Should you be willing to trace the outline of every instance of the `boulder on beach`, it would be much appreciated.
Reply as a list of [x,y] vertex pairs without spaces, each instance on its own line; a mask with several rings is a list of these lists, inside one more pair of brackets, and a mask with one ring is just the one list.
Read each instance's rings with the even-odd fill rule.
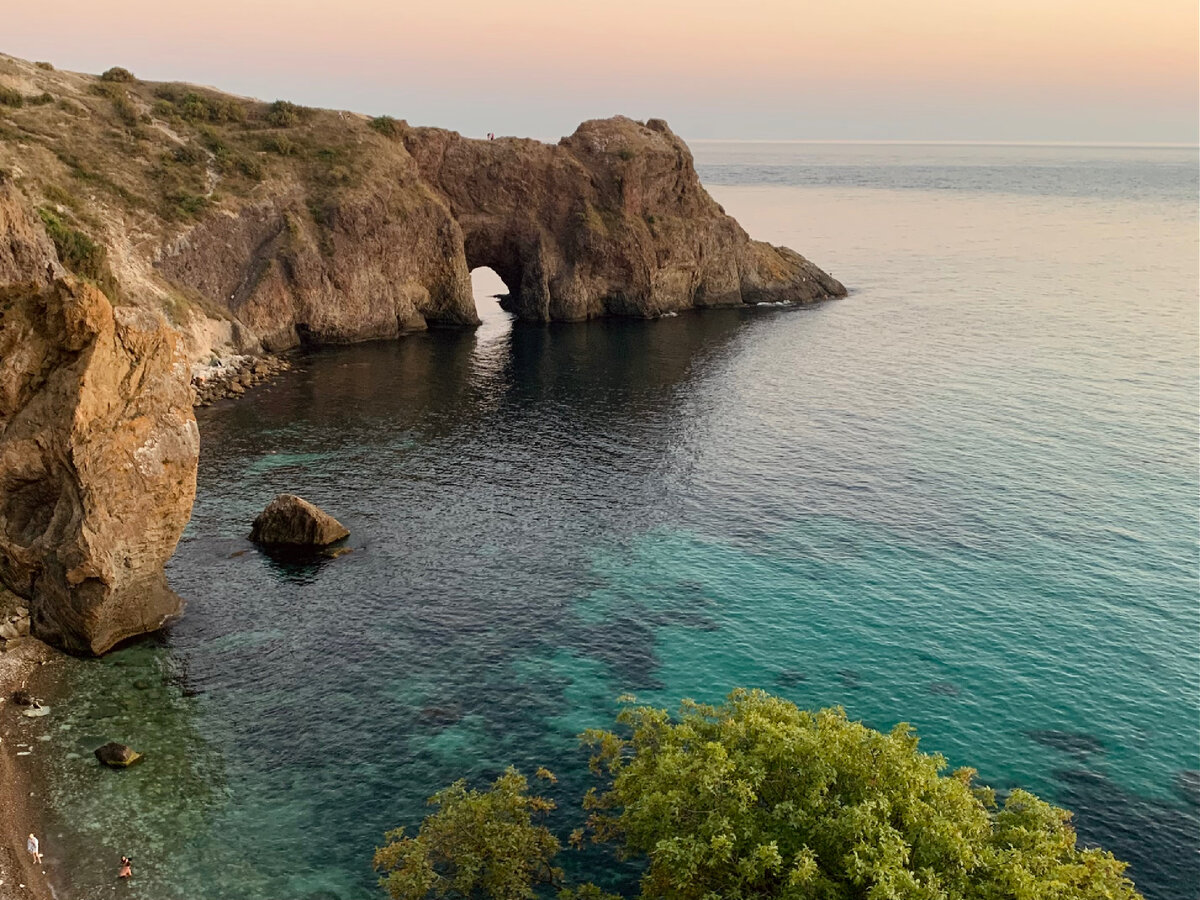
[[249,540],[264,545],[282,547],[307,548],[319,548],[327,546],[347,537],[350,533],[341,523],[303,498],[289,494],[281,494],[274,499],[254,521]]
[[117,768],[125,768],[130,766],[142,759],[142,755],[126,745],[116,742],[109,742],[96,749],[94,753],[98,760],[104,765]]

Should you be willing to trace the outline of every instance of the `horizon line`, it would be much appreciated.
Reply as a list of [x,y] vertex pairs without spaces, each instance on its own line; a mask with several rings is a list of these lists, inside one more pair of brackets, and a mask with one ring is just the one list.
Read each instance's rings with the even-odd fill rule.
[[866,139],[844,138],[696,138],[684,138],[689,143],[764,144],[843,144],[965,146],[1027,146],[1060,147],[1127,148],[1200,149],[1200,142],[1156,142],[1089,140],[1072,141],[1066,140],[1035,140],[942,139],[938,140],[920,139]]

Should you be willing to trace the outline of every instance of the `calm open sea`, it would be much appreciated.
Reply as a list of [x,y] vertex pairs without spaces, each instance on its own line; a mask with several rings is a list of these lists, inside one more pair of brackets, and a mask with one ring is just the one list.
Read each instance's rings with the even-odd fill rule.
[[[203,446],[198,504],[169,572],[189,611],[168,633],[93,662],[71,663],[69,699],[49,718],[36,752],[48,767],[54,814],[44,843],[68,897],[188,900],[359,900],[378,896],[369,860],[385,829],[420,821],[425,796],[460,776],[482,781],[511,763],[555,769],[565,806],[589,783],[575,734],[610,721],[621,692],[672,707],[683,697],[717,699],[735,686],[761,686],[810,707],[838,704],[876,728],[912,721],[924,743],[998,788],[1021,785],[1074,810],[1080,835],[1131,861],[1133,878],[1150,900],[1197,897],[1200,880],[1200,618],[1198,538],[1197,151],[1168,148],[707,143],[695,147],[702,179],[753,235],[798,248],[849,285],[850,297],[811,309],[765,308],[550,327],[516,327],[487,299],[479,333],[439,333],[306,355],[283,381],[200,415]],[[354,553],[317,567],[283,566],[245,541],[252,517],[279,491],[300,492],[349,524]],[[146,762],[127,772],[100,771],[90,751],[109,738],[146,752]],[[135,857],[134,884],[113,883],[120,853]]]

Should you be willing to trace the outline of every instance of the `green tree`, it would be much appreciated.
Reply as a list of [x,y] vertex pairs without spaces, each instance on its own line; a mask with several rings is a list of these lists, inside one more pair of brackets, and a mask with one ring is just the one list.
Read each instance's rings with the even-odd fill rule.
[[[737,690],[718,706],[684,701],[677,716],[651,707],[626,705],[617,718],[621,733],[593,729],[582,738],[593,751],[591,767],[605,785],[584,797],[589,825],[572,833],[568,843],[578,847],[586,837],[613,846],[622,857],[646,862],[639,896],[644,900],[1109,900],[1141,900],[1120,862],[1103,850],[1078,848],[1068,813],[1017,789],[999,805],[992,790],[975,785],[973,769],[950,772],[943,757],[921,753],[911,728],[901,723],[886,735],[849,720],[840,708],[810,713],[762,691]],[[592,885],[561,887],[562,873],[553,864],[560,842],[532,817],[555,808],[549,800],[529,795],[525,779],[511,769],[486,792],[469,791],[461,781],[431,798],[440,810],[426,818],[416,839],[394,831],[376,855],[376,866],[388,873],[382,882],[396,900],[443,898],[533,899],[547,886],[559,888],[558,900],[620,900]]]
[[[387,844],[375,851],[375,868],[386,873],[380,881],[394,900],[425,900],[429,898],[501,898],[519,900],[537,897],[537,885],[559,883],[563,872],[551,864],[561,845],[544,825],[534,823],[534,817],[546,814],[556,807],[551,800],[528,793],[528,780],[511,767],[485,791],[469,790],[461,780],[431,797],[429,803],[440,809],[425,819],[415,837],[406,837],[402,828],[386,835]],[[551,773],[539,769],[539,775],[553,781]]]
[[1022,791],[1014,791],[1000,808],[991,790],[973,786],[974,770],[960,769],[946,776],[944,758],[919,752],[917,736],[903,723],[886,735],[849,720],[841,709],[810,713],[764,692],[737,690],[719,707],[685,701],[675,721],[665,710],[627,706],[617,718],[630,735],[590,731],[583,738],[594,750],[593,770],[609,779],[607,790],[586,797],[594,840],[618,842],[622,853],[648,859],[640,895],[647,900],[743,900],[763,898],[831,900],[958,897],[985,900],[1101,900],[1132,900],[1139,896],[1123,873],[1125,866],[1103,850],[1079,849],[1067,814]]

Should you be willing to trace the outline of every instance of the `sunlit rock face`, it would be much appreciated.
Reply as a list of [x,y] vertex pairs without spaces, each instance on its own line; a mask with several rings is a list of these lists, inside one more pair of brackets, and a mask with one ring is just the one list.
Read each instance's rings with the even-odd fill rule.
[[63,648],[80,653],[101,653],[126,638],[155,629],[180,610],[180,599],[166,587],[163,569],[188,519],[194,497],[199,444],[186,366],[176,353],[176,336],[159,314],[134,307],[114,307],[96,286],[62,275],[53,251],[12,188],[0,183],[0,263],[7,281],[0,291],[0,581],[29,602],[32,633]]

